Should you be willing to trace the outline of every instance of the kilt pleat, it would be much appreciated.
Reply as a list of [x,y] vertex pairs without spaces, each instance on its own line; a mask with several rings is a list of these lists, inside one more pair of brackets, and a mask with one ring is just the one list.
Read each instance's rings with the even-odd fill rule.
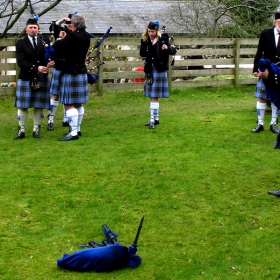
[[60,88],[59,99],[60,103],[65,104],[82,104],[88,101],[89,100],[88,91],[88,83],[87,74],[72,75],[70,74],[63,73],[60,77]]
[[60,82],[60,77],[61,71],[54,68],[52,74],[50,89],[50,93],[54,95],[59,95],[59,91],[60,87],[59,88]]
[[264,83],[263,82],[262,78],[260,78],[257,83],[256,88],[255,95],[254,93],[255,98],[260,98],[266,100],[264,99],[268,99],[266,92]]
[[17,82],[17,85],[15,101],[14,106],[20,108],[35,108],[50,109],[50,84],[48,80],[41,81],[41,85],[40,89],[34,90],[33,91],[30,87],[30,81],[27,81],[19,79]]
[[169,97],[168,84],[167,71],[163,72],[157,72],[156,68],[154,66],[153,68],[153,74],[152,72],[153,77],[153,81],[152,85],[144,84],[144,95],[145,97],[156,98],[167,98]]

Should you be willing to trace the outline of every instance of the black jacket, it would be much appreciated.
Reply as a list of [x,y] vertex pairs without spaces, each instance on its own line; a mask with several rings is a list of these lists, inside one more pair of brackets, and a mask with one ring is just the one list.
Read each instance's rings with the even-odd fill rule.
[[58,40],[52,45],[59,59],[60,69],[63,73],[73,74],[71,75],[86,74],[87,72],[85,61],[86,57],[90,44],[90,35],[83,29],[78,30],[68,33],[62,40]]
[[169,55],[173,55],[176,54],[176,49],[172,47],[171,46],[168,39],[167,39],[163,42],[168,46],[168,50],[161,50],[162,42],[163,38],[165,38],[163,35],[161,39],[159,36],[159,39],[157,43],[153,45],[149,37],[147,41],[141,40],[140,52],[140,56],[146,58],[144,70],[145,73],[148,74],[152,73],[152,66],[154,66],[158,72],[163,72],[168,70]]
[[[38,71],[38,66],[46,66],[47,64],[45,60],[45,53],[44,49],[45,49],[41,40],[37,39],[37,51],[34,50],[33,46],[28,37],[27,35],[26,37],[19,40],[16,44],[16,54],[18,66],[20,67],[19,79],[26,80],[32,80],[37,75]],[[44,41],[48,44],[49,43],[49,39],[44,37]]]
[[269,59],[271,62],[276,63],[280,61],[280,57],[277,53],[277,48],[276,48],[274,32],[274,28],[270,28],[272,29],[267,29],[262,31],[260,35],[257,51],[254,59],[254,63],[253,72],[258,72],[258,63],[261,58]]

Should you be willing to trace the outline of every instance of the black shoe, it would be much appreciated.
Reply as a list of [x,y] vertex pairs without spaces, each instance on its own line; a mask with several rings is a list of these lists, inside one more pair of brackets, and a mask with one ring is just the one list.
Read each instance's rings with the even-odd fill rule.
[[79,136],[78,135],[74,136],[73,137],[70,133],[68,134],[67,135],[67,136],[63,138],[60,138],[57,140],[62,141],[66,141],[75,140],[79,139]]
[[68,127],[69,126],[69,122],[67,120],[66,122],[62,122],[62,126],[64,127]]
[[264,131],[264,129],[263,125],[259,124],[252,130],[252,132],[257,133],[261,131]]
[[276,138],[274,143],[274,147],[272,148],[276,149],[280,149],[280,135],[279,132]]
[[33,131],[33,136],[34,138],[38,138],[38,139],[43,137],[40,135],[38,130],[35,131]]
[[[79,131],[77,132],[78,136],[82,136],[82,135],[81,131]],[[69,129],[69,132],[64,133],[64,135],[68,135],[71,131]]]
[[[155,120],[154,123],[154,125],[159,125],[159,123],[160,125],[159,120]],[[151,122],[147,123],[145,123],[145,126],[150,126],[150,124]]]
[[268,193],[274,195],[278,197],[280,197],[280,190],[271,190],[269,191],[268,192]]
[[18,134],[14,137],[15,141],[17,139],[21,139],[25,138],[25,132],[24,132],[20,130],[19,129]]
[[54,130],[54,126],[53,122],[49,122],[47,128],[47,130]]
[[150,122],[149,127],[149,129],[154,129],[155,127],[155,123],[154,122]]
[[271,124],[270,127],[270,131],[274,133],[278,133],[278,130],[275,124]]

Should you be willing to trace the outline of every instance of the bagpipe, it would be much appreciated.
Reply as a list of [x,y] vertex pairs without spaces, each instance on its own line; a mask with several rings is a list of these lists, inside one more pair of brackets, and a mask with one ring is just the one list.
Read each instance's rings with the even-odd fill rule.
[[[165,31],[167,26],[163,25],[160,34],[161,35],[157,37],[158,39],[157,46],[157,57],[159,64],[161,68],[168,68],[168,56],[172,54],[172,59],[171,66],[173,66],[175,62],[175,55],[177,51],[178,47],[175,46],[174,38],[173,36],[169,36]],[[153,83],[152,66],[153,68],[151,59],[148,56],[142,59],[146,60],[145,61],[144,65],[145,79],[145,83],[149,85],[152,85]],[[167,45],[168,49],[169,50],[162,50],[162,45]],[[154,21],[155,25],[159,26],[160,22],[158,20]],[[147,53],[149,50],[149,45],[148,43],[146,47]]]
[[169,36],[166,32],[166,26],[164,25],[163,24],[161,32],[161,36],[159,38],[158,51],[158,55],[160,55],[161,51],[162,45],[165,44],[170,48],[170,54],[172,55],[172,59],[171,66],[173,66],[175,62],[175,55],[179,49],[179,47],[177,46],[175,46],[175,41],[173,36]]
[[42,43],[45,48],[45,60],[47,64],[50,60],[54,60],[55,58],[55,51],[51,45],[46,43],[42,34],[40,26],[38,20],[39,22],[39,15],[35,13],[32,5],[31,0],[29,0],[30,12],[33,18],[37,21],[38,27],[38,32],[37,37],[41,43]]
[[111,229],[105,224],[102,225],[102,230],[106,238],[101,243],[94,241],[88,242],[88,245],[80,245],[79,248],[84,248],[71,254],[64,254],[62,258],[57,260],[57,266],[62,268],[76,271],[87,272],[93,271],[98,272],[107,272],[127,267],[134,268],[138,267],[141,264],[142,260],[140,256],[136,255],[137,249],[137,244],[140,233],[144,219],[144,215],[140,222],[134,241],[128,248],[117,241],[118,234],[111,231]]
[[[45,52],[45,60],[47,64],[48,62],[56,59],[56,53],[54,49],[51,44],[47,44],[44,39],[42,35],[40,27],[38,22],[39,16],[35,14],[34,10],[32,6],[31,0],[29,0],[30,9],[31,15],[32,15],[35,20],[36,18],[39,27],[39,31],[38,32],[37,37],[41,42],[45,48],[44,50]],[[91,68],[93,69],[88,70],[87,76],[89,85],[90,84],[95,84],[98,80],[99,76],[97,71],[95,74],[91,73],[94,69],[98,69],[101,65],[106,64],[102,61],[97,65]],[[107,38],[112,27],[110,27],[104,35],[97,43],[93,49],[87,54],[87,58],[91,52],[96,48],[98,48],[98,55],[93,58],[94,59],[98,56],[99,58],[100,53],[99,48],[103,41]],[[55,33],[55,21],[52,21],[51,26],[51,36],[53,43],[56,38],[59,35]],[[67,34],[67,28],[65,27],[59,27],[61,28],[57,31],[65,31]],[[87,68],[90,62],[91,61],[86,61],[86,66]],[[75,10],[73,14],[77,14],[79,12]],[[92,57],[91,60],[92,62]]]
[[[35,13],[32,5],[31,0],[28,0],[30,8],[30,12],[33,18],[37,23],[38,27],[37,40],[38,38],[37,45],[39,40],[45,48],[45,50],[48,45],[45,41],[45,40],[42,34],[40,26],[38,22],[39,18],[39,15]],[[48,74],[38,73],[37,73],[36,77],[35,77],[31,80],[30,81],[30,87],[34,90],[36,90],[40,88],[42,82],[47,80],[47,78]]]
[[[86,66],[88,70],[88,78],[89,84],[95,84],[99,77],[98,71],[94,75],[93,71],[96,69],[98,70],[100,66],[104,65],[105,63],[105,62],[101,60],[100,55],[101,54],[100,47],[106,38],[108,38],[110,32],[113,27],[110,26],[105,33],[97,42],[92,48],[90,48],[87,54]],[[94,61],[97,57],[99,59],[99,63],[95,66],[94,66],[89,69],[89,64]],[[94,56],[90,56],[91,54],[94,50],[97,50],[97,54]]]
[[262,79],[265,86],[266,92],[266,93],[273,104],[279,109],[280,109],[280,69],[278,65],[280,62],[276,63],[276,64],[267,59],[260,59],[258,65],[258,69],[263,73],[266,69],[270,72],[269,73],[268,79]]

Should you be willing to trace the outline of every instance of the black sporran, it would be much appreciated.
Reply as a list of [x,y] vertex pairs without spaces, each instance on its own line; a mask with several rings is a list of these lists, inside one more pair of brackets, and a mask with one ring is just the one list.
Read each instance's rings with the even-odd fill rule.
[[41,85],[41,81],[39,80],[35,77],[36,78],[33,78],[30,82],[30,88],[34,90],[40,89]]
[[37,74],[36,77],[35,77],[31,80],[30,81],[30,88],[34,90],[40,89],[41,87],[41,85],[42,81],[47,80],[47,74],[45,74],[39,73],[41,74]]

